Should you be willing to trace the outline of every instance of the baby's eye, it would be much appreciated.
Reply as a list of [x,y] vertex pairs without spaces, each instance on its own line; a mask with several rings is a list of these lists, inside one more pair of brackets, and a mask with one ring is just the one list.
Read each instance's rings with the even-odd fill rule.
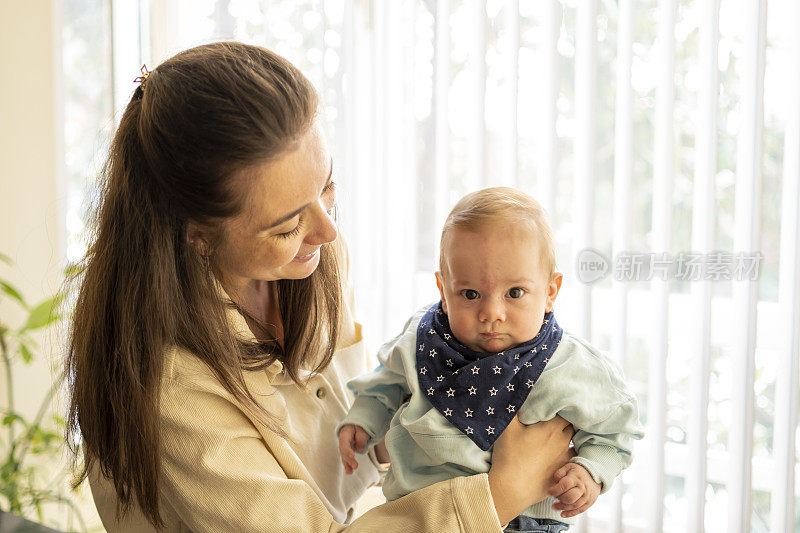
[[519,287],[513,287],[515,288],[511,288],[508,292],[508,296],[513,299],[517,299],[522,297],[525,293],[524,289],[523,289]]
[[472,289],[466,289],[461,291],[462,296],[466,299],[469,300],[474,300],[478,298],[480,296],[478,292]]

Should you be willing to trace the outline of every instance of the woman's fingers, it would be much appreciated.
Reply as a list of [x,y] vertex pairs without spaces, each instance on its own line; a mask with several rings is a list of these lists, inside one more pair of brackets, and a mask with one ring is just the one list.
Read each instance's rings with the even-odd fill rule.
[[575,432],[575,429],[572,424],[562,417],[558,415],[549,420],[537,423],[536,426],[541,425],[548,428],[551,431],[559,431],[563,433],[565,438],[567,437],[571,440]]

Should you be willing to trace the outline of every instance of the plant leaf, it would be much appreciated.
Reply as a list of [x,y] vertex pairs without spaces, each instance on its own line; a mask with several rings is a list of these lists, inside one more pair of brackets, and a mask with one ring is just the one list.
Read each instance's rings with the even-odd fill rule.
[[63,299],[63,295],[59,294],[40,303],[32,310],[25,325],[20,330],[20,332],[41,328],[59,320],[61,316],[56,314],[55,311]]
[[84,266],[78,263],[74,263],[69,265],[64,269],[64,273],[65,277],[69,277],[80,274],[84,270]]
[[28,306],[24,299],[18,290],[7,282],[0,280],[0,292],[4,293],[18,302],[27,310]]
[[9,412],[3,416],[2,423],[3,426],[8,426],[16,422],[20,422],[25,424],[25,419],[17,413]]
[[27,364],[31,363],[34,357],[33,353],[31,352],[29,348],[26,344],[20,343],[19,346],[19,351],[22,358],[23,362]]
[[4,262],[9,265],[13,265],[13,262],[10,257],[4,254],[0,253],[0,261]]

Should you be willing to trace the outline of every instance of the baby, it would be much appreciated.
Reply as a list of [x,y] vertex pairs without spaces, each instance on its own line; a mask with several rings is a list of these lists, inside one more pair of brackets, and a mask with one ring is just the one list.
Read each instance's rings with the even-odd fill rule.
[[578,455],[558,471],[546,499],[526,509],[508,528],[521,531],[562,531],[593,504],[599,494],[609,490],[615,477],[631,463],[632,440],[642,438],[636,399],[628,389],[616,364],[590,344],[560,329],[552,310],[562,282],[562,274],[555,271],[555,256],[550,227],[542,207],[528,195],[511,188],[489,188],[467,195],[456,204],[444,224],[440,248],[440,270],[435,274],[442,301],[421,310],[410,318],[401,334],[381,347],[378,357],[381,364],[374,372],[354,379],[348,385],[356,395],[354,403],[338,430],[341,456],[347,474],[358,468],[354,450],[362,451],[384,438],[392,462],[382,489],[388,501],[442,480],[489,471],[493,444],[515,415],[525,425],[561,416],[577,428],[573,440]]

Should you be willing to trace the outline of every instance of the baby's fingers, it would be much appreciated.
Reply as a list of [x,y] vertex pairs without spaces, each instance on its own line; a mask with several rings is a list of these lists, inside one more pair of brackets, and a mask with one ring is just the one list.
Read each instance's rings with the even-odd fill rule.
[[342,456],[342,461],[345,468],[345,473],[350,474],[359,467],[355,456],[351,450],[350,456]]
[[568,518],[579,515],[587,510],[591,507],[591,503],[585,503],[585,504],[576,509],[562,512],[561,515],[564,518]]
[[339,435],[339,451],[346,474],[351,474],[358,466],[353,449],[354,440],[356,431],[355,426],[347,425],[342,428]]
[[355,433],[355,449],[360,452],[363,452],[366,448],[367,443],[370,439],[370,435],[361,427],[357,427]]
[[353,447],[352,449],[355,433],[355,426],[350,425],[346,425],[339,431],[339,449],[341,457],[354,457]]
[[553,504],[552,508],[556,510],[567,511],[571,511],[579,508],[587,504],[592,504],[585,495],[583,495],[578,497],[575,501],[569,502],[566,501],[567,498],[561,500]]
[[570,468],[569,468],[572,463],[567,463],[567,464],[563,466],[554,473],[553,478],[554,482],[558,483],[564,476],[566,476],[569,471]]
[[573,476],[563,476],[557,483],[551,487],[547,491],[548,495],[552,496],[560,500],[562,495],[577,485],[577,479]]
[[569,490],[565,492],[558,497],[559,502],[563,504],[576,505],[584,496],[584,492],[577,487],[574,487]]

